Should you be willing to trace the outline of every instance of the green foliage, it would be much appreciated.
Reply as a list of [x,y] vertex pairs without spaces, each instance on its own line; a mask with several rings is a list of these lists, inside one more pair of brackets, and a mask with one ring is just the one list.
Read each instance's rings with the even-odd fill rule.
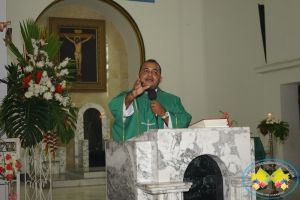
[[33,146],[40,142],[43,138],[41,131],[45,131],[48,122],[49,116],[49,105],[47,101],[39,101],[34,99],[28,100],[20,99],[16,94],[11,96],[6,96],[2,103],[0,121],[3,122],[3,127],[1,127],[8,135],[8,137],[15,138],[19,137],[21,140],[23,146]]
[[266,119],[261,120],[259,125],[256,127],[262,131],[266,131],[265,130],[269,131],[269,132],[274,134],[275,138],[278,138],[280,142],[282,142],[287,139],[289,132],[289,124],[286,122],[277,120],[273,118],[272,120]]
[[[74,138],[74,131],[76,128],[76,122],[78,108],[74,107],[69,97],[71,83],[67,80],[74,77],[67,75],[75,71],[71,69],[67,69],[77,64],[74,61],[66,59],[61,63],[56,64],[51,61],[58,51],[62,43],[60,42],[57,34],[53,34],[49,35],[46,29],[38,27],[33,20],[28,20],[20,24],[21,32],[24,42],[25,50],[23,55],[13,43],[9,45],[10,50],[17,56],[18,64],[11,63],[5,67],[7,71],[7,78],[0,80],[0,83],[7,84],[8,91],[6,96],[2,101],[0,108],[0,129],[6,132],[9,137],[17,137],[21,139],[21,143],[23,147],[34,146],[43,140],[43,134],[50,130],[58,136],[63,143],[67,143]],[[53,151],[55,148],[56,140],[55,135],[52,139]],[[34,87],[38,88],[42,87],[43,91],[34,92]],[[24,69],[28,66],[32,66],[32,71]],[[66,69],[69,73],[59,73]],[[39,75],[41,81],[44,77],[44,82],[37,80]],[[39,61],[43,63],[43,66],[38,66]],[[56,91],[57,87],[62,88],[61,91]],[[27,77],[29,83],[23,82]],[[49,97],[45,97],[45,93],[49,93]],[[47,81],[52,83],[46,83]]]

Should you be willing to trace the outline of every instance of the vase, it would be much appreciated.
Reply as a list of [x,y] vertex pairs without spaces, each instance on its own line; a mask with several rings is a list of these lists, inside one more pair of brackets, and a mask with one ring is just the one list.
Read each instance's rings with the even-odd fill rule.
[[268,133],[268,130],[266,129],[260,129],[260,131],[265,137]]

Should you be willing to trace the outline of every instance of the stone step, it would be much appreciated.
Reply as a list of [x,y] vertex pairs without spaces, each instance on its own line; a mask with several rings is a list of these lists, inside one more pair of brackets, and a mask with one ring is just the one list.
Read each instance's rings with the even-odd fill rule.
[[65,174],[53,174],[52,177],[52,187],[54,188],[73,187],[90,186],[101,185],[105,185],[106,183],[106,174],[105,167],[93,167],[89,168],[67,168]]
[[91,186],[101,185],[105,185],[106,183],[106,178],[86,178],[82,179],[78,179],[60,180],[52,180],[52,187],[55,188],[73,187]]
[[103,168],[98,168],[92,169],[94,168],[84,169],[66,169],[66,174],[68,175],[75,176],[79,178],[106,178],[106,174],[105,167],[101,167]]

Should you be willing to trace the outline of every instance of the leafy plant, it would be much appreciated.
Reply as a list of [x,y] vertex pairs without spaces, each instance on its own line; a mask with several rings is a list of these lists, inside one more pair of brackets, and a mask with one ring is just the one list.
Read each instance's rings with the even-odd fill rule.
[[12,63],[5,67],[7,71],[7,79],[0,79],[0,83],[6,83],[8,89],[7,94],[3,100],[0,109],[0,128],[7,133],[8,137],[17,137],[21,139],[21,143],[23,147],[34,146],[43,140],[46,144],[46,149],[51,148],[54,155],[56,143],[56,137],[60,137],[62,143],[68,143],[74,136],[74,131],[76,127],[76,113],[78,109],[72,102],[69,97],[71,86],[71,82],[67,79],[74,78],[67,75],[76,71],[68,68],[77,64],[73,60],[66,58],[62,63],[54,63],[53,59],[62,44],[57,34],[48,34],[47,30],[40,27],[32,20],[28,20],[20,24],[21,31],[25,47],[25,51],[22,55],[16,46],[12,42],[9,46],[10,50],[14,53],[18,60],[17,64]]
[[287,122],[281,121],[278,119],[273,118],[269,119],[270,118],[261,120],[257,127],[262,133],[267,131],[274,134],[275,138],[277,138],[282,142],[287,139],[289,132],[289,125]]

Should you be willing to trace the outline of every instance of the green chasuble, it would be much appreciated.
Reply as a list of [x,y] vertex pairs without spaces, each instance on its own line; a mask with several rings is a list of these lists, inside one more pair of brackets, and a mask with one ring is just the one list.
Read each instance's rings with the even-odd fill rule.
[[[125,123],[123,123],[123,106],[126,94],[131,91],[126,91],[113,98],[109,105],[110,110],[115,119],[112,129],[113,133],[113,141],[123,141],[127,140],[144,132],[148,130],[148,124],[152,124],[154,125],[149,125],[149,129],[157,129],[156,120],[155,114],[152,113],[150,106],[151,101],[149,100],[147,92],[144,93],[136,98],[133,102],[134,113],[131,116],[127,117]],[[186,112],[181,102],[180,98],[174,95],[162,91],[158,87],[157,94],[157,101],[161,103],[162,105],[170,114],[173,129],[178,128],[187,128],[192,118],[190,114]],[[158,120],[159,128],[162,129],[164,128],[164,122],[159,115]]]

